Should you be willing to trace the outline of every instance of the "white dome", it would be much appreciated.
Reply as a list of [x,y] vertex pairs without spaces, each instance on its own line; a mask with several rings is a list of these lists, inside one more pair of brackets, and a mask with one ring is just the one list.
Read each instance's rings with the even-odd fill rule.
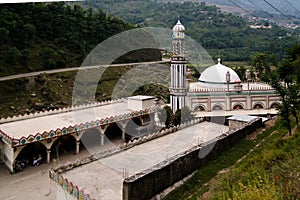
[[177,23],[172,29],[172,31],[175,32],[185,32],[185,28],[181,23],[179,19]]
[[227,83],[226,78],[226,73],[229,72],[230,74],[230,83],[236,83],[241,82],[240,78],[239,77],[235,71],[230,68],[226,66],[221,64],[221,59],[218,59],[218,64],[211,66],[204,70],[201,75],[199,79],[200,82],[208,83],[212,83],[221,84],[219,83],[225,84]]

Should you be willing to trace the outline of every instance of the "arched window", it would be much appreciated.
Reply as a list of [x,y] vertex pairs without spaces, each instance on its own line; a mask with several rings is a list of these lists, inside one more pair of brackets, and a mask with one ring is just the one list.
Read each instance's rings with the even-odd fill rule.
[[61,156],[69,154],[74,154],[76,149],[76,139],[71,135],[64,135],[60,137],[52,144],[51,148],[51,152],[52,156],[50,157],[56,158],[57,156]]
[[211,109],[215,111],[219,111],[223,110],[222,106],[220,105],[216,105]]
[[254,109],[263,109],[264,107],[262,103],[256,103],[253,108]]
[[240,110],[245,108],[240,104],[236,104],[235,106],[234,104],[233,110]]
[[205,110],[204,106],[199,105],[195,107],[194,110],[195,111],[205,111]]
[[279,105],[279,103],[275,102],[276,103],[272,103],[270,107],[270,109],[273,109],[278,107]]

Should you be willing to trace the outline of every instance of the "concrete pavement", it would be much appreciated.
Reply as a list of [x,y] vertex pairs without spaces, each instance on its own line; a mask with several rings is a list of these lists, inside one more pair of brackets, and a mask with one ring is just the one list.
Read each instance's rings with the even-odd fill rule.
[[[228,127],[222,125],[205,122],[200,123],[176,132],[139,145],[125,151],[85,165],[67,172],[62,175],[66,178],[80,189],[84,189],[84,192],[90,194],[91,197],[97,199],[122,199],[122,193],[123,181],[126,176],[130,176],[150,168],[166,159],[174,156],[177,154],[181,153],[202,142],[208,141],[220,135],[228,130]],[[67,195],[59,194],[60,198]],[[58,191],[62,192],[64,191],[60,190]]]

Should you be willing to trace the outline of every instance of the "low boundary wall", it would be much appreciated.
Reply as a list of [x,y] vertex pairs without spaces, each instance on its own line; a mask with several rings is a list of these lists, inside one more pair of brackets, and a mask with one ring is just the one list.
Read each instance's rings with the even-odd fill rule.
[[198,169],[208,161],[215,158],[220,153],[239,141],[247,135],[251,133],[258,128],[262,126],[262,120],[258,118],[242,126],[241,128],[230,131],[210,141],[201,144],[185,152],[168,159],[151,168],[127,178],[123,181],[123,200],[132,200],[149,199],[166,189]]

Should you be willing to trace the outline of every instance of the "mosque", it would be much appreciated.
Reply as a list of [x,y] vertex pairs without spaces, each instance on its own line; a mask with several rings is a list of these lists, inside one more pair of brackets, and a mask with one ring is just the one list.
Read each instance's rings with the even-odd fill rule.
[[222,64],[220,58],[218,59],[218,63],[205,69],[201,74],[197,82],[191,82],[191,73],[187,66],[187,57],[185,54],[184,40],[185,34],[185,28],[181,23],[179,19],[177,23],[172,29],[173,35],[172,47],[173,49],[173,55],[171,58],[171,82],[169,90],[170,90],[170,101],[173,112],[186,106],[196,113],[200,114],[215,111],[223,111],[225,112],[239,110],[245,110],[244,114],[262,110],[274,110],[280,103],[280,98],[274,89],[268,84],[259,82],[258,73],[254,72],[255,77],[251,80],[251,73],[248,69],[245,75],[247,81],[243,83],[236,72],[230,68]]
[[[32,161],[31,156],[37,153],[40,154],[44,162],[48,163],[59,154],[64,153],[68,147],[73,153],[78,154],[84,147],[82,143],[86,140],[95,149],[101,148],[107,144],[126,141],[126,137],[131,136],[131,132],[138,135],[142,132],[152,130],[155,125],[152,119],[157,110],[154,101],[154,97],[144,96],[136,96],[123,99],[95,103],[95,104],[66,108],[4,119],[0,119],[0,165],[2,161],[12,174],[16,172],[16,162],[24,159]],[[252,81],[250,71],[246,73],[247,82],[243,83],[235,71],[230,68],[223,65],[220,58],[217,64],[209,67],[202,72],[197,82],[191,82],[191,73],[187,66],[187,59],[184,48],[185,28],[178,19],[177,23],[173,28],[173,39],[172,43],[173,49],[173,55],[171,58],[171,68],[170,101],[173,112],[186,106],[190,108],[198,117],[209,116],[215,111],[219,114],[225,116],[226,112],[231,112],[227,116],[237,114],[233,111],[246,111],[242,114],[248,114],[252,111],[257,111],[256,113],[268,113],[275,110],[276,106],[280,103],[280,98],[274,89],[267,84],[259,82],[258,73],[255,73],[254,81]],[[81,116],[78,120],[75,116]]]

